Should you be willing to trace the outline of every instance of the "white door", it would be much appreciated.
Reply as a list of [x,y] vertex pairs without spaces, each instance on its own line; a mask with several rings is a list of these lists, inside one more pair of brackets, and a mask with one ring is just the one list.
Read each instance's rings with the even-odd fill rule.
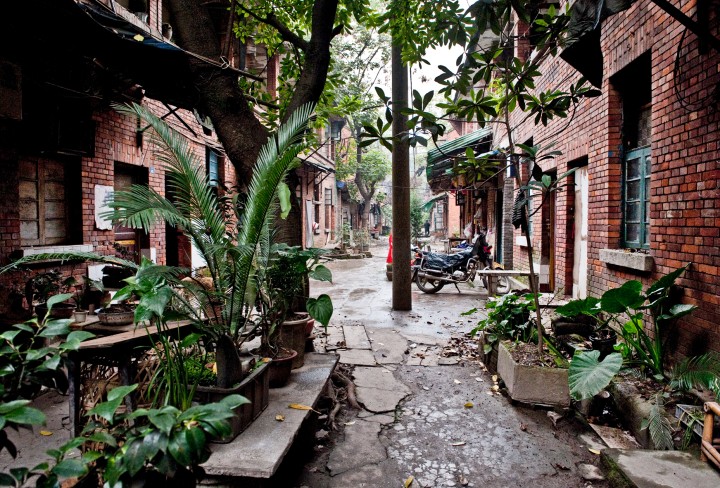
[[575,173],[575,204],[574,227],[574,251],[573,274],[573,286],[572,295],[573,299],[579,298],[583,299],[587,297],[587,259],[588,251],[587,247],[588,231],[588,174],[587,165],[578,169]]

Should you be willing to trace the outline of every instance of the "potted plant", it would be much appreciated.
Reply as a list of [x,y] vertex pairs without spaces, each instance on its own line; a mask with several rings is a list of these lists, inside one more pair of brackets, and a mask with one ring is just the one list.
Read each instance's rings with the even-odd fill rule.
[[539,357],[537,349],[532,343],[537,336],[536,324],[531,317],[535,309],[535,302],[531,294],[521,295],[509,294],[499,297],[490,299],[486,305],[489,310],[487,319],[481,320],[471,334],[483,333],[483,351],[488,355],[493,354],[493,350],[497,349],[496,358],[489,359],[489,369],[493,368],[492,361],[496,361],[497,374],[503,379],[509,395],[513,400],[525,403],[567,407],[570,403],[567,378],[567,362],[561,354],[548,338],[543,338],[548,351]]
[[[46,304],[49,298],[54,295],[67,293],[76,285],[76,281],[74,277],[65,277],[57,268],[52,270],[32,276],[26,283],[25,288],[25,295],[28,305],[32,307],[34,303],[35,312],[40,319],[44,319],[49,310]],[[63,302],[55,304],[50,312],[52,318],[71,318],[76,307],[73,303]]]
[[271,248],[268,267],[261,276],[262,282],[266,288],[264,305],[279,318],[276,335],[285,347],[294,350],[297,354],[293,360],[293,369],[303,366],[306,340],[312,331],[314,320],[318,320],[326,328],[333,313],[332,299],[326,294],[321,294],[317,298],[309,297],[309,279],[332,282],[332,272],[319,262],[324,250],[315,248],[303,249],[299,246],[289,246],[285,244],[274,244]]
[[[219,394],[227,394],[241,382],[248,373],[248,362],[240,357],[239,350],[247,339],[259,335],[263,324],[255,318],[258,291],[261,287],[260,275],[268,266],[272,223],[277,210],[284,216],[289,209],[290,193],[283,178],[294,167],[297,155],[303,147],[299,144],[311,112],[311,107],[300,108],[271,138],[259,155],[245,200],[238,194],[217,195],[207,181],[207,176],[197,171],[202,165],[187,148],[186,142],[162,121],[142,107],[134,105],[120,110],[145,119],[154,130],[155,140],[166,159],[165,178],[175,197],[172,201],[146,187],[133,186],[130,190],[114,194],[112,220],[131,227],[149,228],[158,217],[182,229],[204,259],[206,266],[204,278],[191,273],[185,280],[168,272],[166,277],[180,290],[175,296],[177,309],[194,322],[206,350],[214,354],[217,373],[216,388]],[[258,414],[268,402],[264,400],[253,402],[254,412]],[[268,384],[263,373],[257,383],[260,388]],[[265,368],[260,364],[252,373],[263,372]],[[208,320],[207,311],[212,311],[213,318]]]
[[[495,372],[497,368],[498,350],[498,344],[503,340],[508,340],[528,342],[532,336],[532,323],[530,319],[530,314],[534,309],[534,305],[528,296],[512,294],[489,298],[485,305],[488,312],[487,318],[479,321],[476,327],[471,330],[471,336],[478,337],[482,347],[486,366],[491,372]],[[475,308],[463,313],[463,315],[470,315],[476,312]]]
[[[557,314],[573,324],[574,328],[586,333],[588,338],[592,345],[592,349],[600,351],[600,358],[602,359],[614,351],[614,347],[617,342],[617,334],[612,325],[615,315],[609,312],[615,309],[614,305],[618,300],[612,296],[625,291],[618,289],[612,291],[606,298],[606,304],[610,304],[608,309],[603,309],[600,299],[593,297],[574,300],[556,309]],[[566,324],[564,328],[570,328]]]
[[[134,269],[119,265],[113,264],[109,264],[102,268],[103,274],[102,283],[105,288],[114,289],[118,289],[125,286],[125,279],[130,278],[134,273]],[[137,257],[136,253],[130,251],[130,249],[117,243],[112,243],[117,257],[125,261],[134,261]]]

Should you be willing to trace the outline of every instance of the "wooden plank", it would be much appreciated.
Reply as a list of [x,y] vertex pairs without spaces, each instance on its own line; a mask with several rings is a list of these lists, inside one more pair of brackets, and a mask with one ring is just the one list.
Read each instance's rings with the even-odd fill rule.
[[[132,331],[120,333],[89,340],[81,343],[79,351],[85,351],[99,349],[109,349],[115,347],[122,347],[138,339],[148,337],[148,335],[156,336],[158,332],[157,326],[140,326]],[[185,321],[172,322],[167,324],[167,331],[171,331],[185,328],[192,325],[190,321],[184,320]]]
[[508,270],[478,270],[477,274],[481,275],[492,276],[530,276],[530,271]]

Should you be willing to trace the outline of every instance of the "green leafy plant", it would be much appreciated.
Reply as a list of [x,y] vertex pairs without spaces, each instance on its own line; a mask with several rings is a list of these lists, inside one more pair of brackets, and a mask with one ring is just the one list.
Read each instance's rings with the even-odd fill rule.
[[658,393],[654,396],[654,400],[651,406],[648,418],[642,421],[642,429],[647,429],[655,448],[659,450],[670,450],[674,449],[673,438],[673,428],[669,420],[665,416],[664,403],[664,398],[662,393]]
[[[635,280],[629,281],[618,288],[609,290],[602,295],[600,299],[590,298],[582,300],[575,300],[558,309],[558,313],[565,315],[583,314],[594,318],[600,327],[616,329],[623,340],[615,347],[619,352],[608,355],[602,362],[598,360],[599,355],[592,352],[578,352],[573,358],[570,370],[574,373],[571,394],[578,398],[588,398],[605,388],[620,369],[619,365],[621,357],[623,366],[636,367],[661,382],[665,382],[664,371],[665,354],[663,338],[668,326],[678,319],[692,312],[696,307],[692,305],[677,303],[677,298],[672,294],[675,281],[691,265],[689,264],[662,277],[654,283],[643,294],[641,282]],[[699,363],[686,363],[687,368],[684,376],[687,381],[693,381],[690,365],[702,365]],[[652,335],[645,329],[644,320],[647,315],[651,318]]]
[[572,359],[568,372],[568,378],[570,393],[572,397],[576,400],[586,399],[591,398],[608,385],[622,367],[622,356],[618,354],[610,354],[601,361],[599,359],[600,351],[590,351],[582,352],[578,351]]
[[[65,372],[67,352],[77,350],[81,342],[95,336],[87,331],[70,331],[70,319],[53,320],[48,315],[42,319],[34,318],[23,323],[13,325],[11,329],[0,334],[0,452],[4,449],[14,458],[17,454],[16,447],[7,434],[7,429],[11,428],[15,430],[44,424],[46,420],[45,413],[31,406],[31,402],[44,386],[64,393],[69,386]],[[23,484],[17,479],[24,479],[30,475],[39,477],[39,484],[51,486],[56,483],[58,479],[74,475],[74,460],[65,460],[63,455],[57,455],[55,465],[44,463],[30,469],[21,468],[12,470],[8,473],[0,473],[0,484],[12,486]],[[70,298],[71,294],[58,294],[50,297],[47,301],[48,309]]]
[[[485,353],[489,353],[494,345],[502,340],[509,340],[523,342],[529,342],[533,340],[534,323],[531,318],[531,314],[535,309],[535,305],[530,294],[521,296],[513,294],[508,294],[500,297],[492,297],[486,302],[486,307],[489,311],[486,319],[481,320],[471,332],[473,336],[482,330],[485,334]],[[476,308],[462,314],[467,315],[474,313]]]
[[175,479],[192,486],[183,478],[187,477],[194,481],[201,473],[198,466],[209,458],[210,453],[207,444],[210,439],[226,437],[231,430],[227,420],[234,415],[233,409],[249,401],[240,395],[229,395],[219,402],[194,406],[184,410],[169,406],[151,410],[139,409],[131,413],[116,413],[124,398],[136,389],[137,385],[116,387],[108,393],[107,401],[96,406],[87,415],[99,417],[102,421],[90,422],[80,438],[81,442],[93,443],[95,449],[86,454],[86,458],[94,458],[94,466],[108,486],[123,486],[140,476],[152,481],[154,472],[162,476],[154,480]]

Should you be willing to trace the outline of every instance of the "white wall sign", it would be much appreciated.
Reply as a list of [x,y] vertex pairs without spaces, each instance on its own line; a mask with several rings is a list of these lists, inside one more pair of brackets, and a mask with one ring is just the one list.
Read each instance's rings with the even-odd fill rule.
[[112,186],[100,185],[95,185],[94,192],[94,206],[95,210],[94,212],[96,228],[100,230],[109,230],[113,229],[112,222],[99,216],[102,214],[112,209],[107,204],[112,201],[114,189]]

